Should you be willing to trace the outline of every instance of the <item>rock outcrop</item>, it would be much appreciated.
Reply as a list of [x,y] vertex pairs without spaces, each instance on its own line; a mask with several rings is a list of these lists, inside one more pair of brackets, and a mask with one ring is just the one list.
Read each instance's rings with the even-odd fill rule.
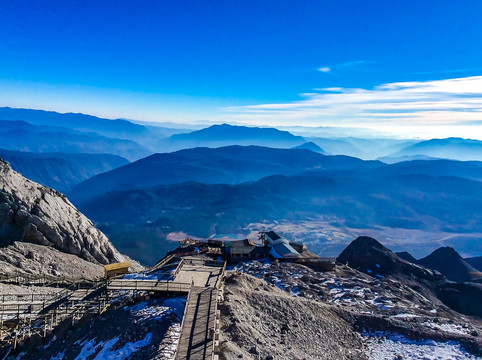
[[365,236],[361,236],[356,239],[346,247],[337,259],[337,261],[372,276],[381,275],[379,276],[392,275],[403,275],[411,277],[415,277],[421,280],[431,281],[444,281],[445,279],[441,274],[437,272],[412,263],[403,259],[384,246],[375,239]]
[[442,273],[447,279],[458,282],[482,281],[482,272],[480,272],[468,263],[451,247],[441,247],[422,259],[418,260],[418,263],[428,268],[436,270]]
[[0,159],[0,249],[2,250],[19,242],[36,244],[55,249],[61,252],[75,255],[86,261],[97,264],[105,264],[115,262],[124,261],[125,257],[118,252],[103,233],[94,227],[91,221],[76,209],[65,196],[58,192],[27,179],[20,174],[12,170],[8,163]]

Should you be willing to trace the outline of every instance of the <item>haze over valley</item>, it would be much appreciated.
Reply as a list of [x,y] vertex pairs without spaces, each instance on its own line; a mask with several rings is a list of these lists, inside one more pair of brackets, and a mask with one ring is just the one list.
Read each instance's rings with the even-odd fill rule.
[[[222,125],[214,125],[193,131],[136,124],[125,120],[113,121],[80,114],[68,114],[5,108],[0,111],[2,117],[0,131],[9,140],[0,151],[0,156],[11,163],[13,168],[31,179],[62,192],[106,233],[120,250],[146,264],[152,264],[166,251],[176,246],[177,234],[199,238],[221,237],[225,236],[242,238],[263,229],[274,228],[290,239],[307,243],[319,255],[334,256],[355,237],[364,234],[383,238],[396,250],[403,250],[409,245],[416,256],[422,257],[440,246],[455,246],[467,257],[480,255],[482,223],[477,211],[481,194],[482,167],[481,156],[478,152],[482,141],[452,138],[431,140],[341,137],[324,138],[296,136],[287,131],[268,128]],[[64,142],[52,147],[42,139],[59,133]],[[43,144],[41,148],[26,144],[27,137],[32,144]],[[27,131],[28,136],[19,136],[15,131]],[[78,138],[89,138],[87,144]]]

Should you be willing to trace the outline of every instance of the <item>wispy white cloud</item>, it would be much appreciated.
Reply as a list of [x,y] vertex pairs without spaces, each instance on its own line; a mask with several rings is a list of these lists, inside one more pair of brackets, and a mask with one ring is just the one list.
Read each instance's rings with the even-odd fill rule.
[[420,82],[399,82],[383,84],[370,89],[354,88],[330,88],[316,89],[316,93],[302,94],[303,99],[299,101],[280,103],[262,104],[227,108],[231,117],[241,121],[247,121],[274,125],[278,124],[291,125],[295,123],[302,125],[313,126],[323,125],[381,127],[407,126],[460,125],[475,124],[482,120],[482,76],[469,77]]
[[364,60],[356,60],[354,61],[349,61],[341,63],[330,65],[324,66],[317,69],[319,71],[325,73],[330,73],[351,70],[362,65],[370,64],[371,62],[372,61]]
[[326,66],[320,68],[318,68],[318,71],[325,73],[329,73],[331,71],[330,67]]

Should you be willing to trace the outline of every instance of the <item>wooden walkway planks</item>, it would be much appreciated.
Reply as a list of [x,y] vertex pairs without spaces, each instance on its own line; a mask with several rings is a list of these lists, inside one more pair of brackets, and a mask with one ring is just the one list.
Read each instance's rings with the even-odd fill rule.
[[213,341],[209,332],[213,330],[215,318],[217,295],[217,289],[204,287],[193,287],[190,293],[187,303],[187,308],[179,341],[177,359],[181,360],[188,359],[192,360],[205,359],[210,359],[213,355]]

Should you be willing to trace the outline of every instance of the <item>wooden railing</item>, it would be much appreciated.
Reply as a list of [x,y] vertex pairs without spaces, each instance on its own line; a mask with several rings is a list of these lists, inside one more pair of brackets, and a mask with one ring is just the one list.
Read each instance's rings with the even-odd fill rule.
[[24,285],[31,285],[54,286],[60,286],[71,285],[75,284],[79,282],[91,282],[96,280],[92,280],[83,278],[76,278],[64,276],[53,276],[44,274],[42,275],[35,275],[20,273],[13,273],[9,274],[0,274],[0,282],[17,284]]
[[187,295],[185,307],[180,327],[180,331],[179,338],[175,351],[174,356],[174,360],[179,360],[179,355],[180,337],[184,329],[186,316],[188,310],[191,292],[192,292],[192,288],[191,286]]
[[127,290],[150,291],[175,292],[184,293],[188,293],[191,287],[191,283],[184,283],[172,281],[143,280],[132,280],[117,279],[110,281],[107,285],[107,290]]

